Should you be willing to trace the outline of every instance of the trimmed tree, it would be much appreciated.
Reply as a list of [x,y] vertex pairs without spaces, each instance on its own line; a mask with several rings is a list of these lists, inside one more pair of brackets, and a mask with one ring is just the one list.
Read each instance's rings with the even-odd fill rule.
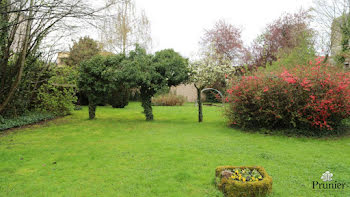
[[164,50],[157,52],[154,56],[146,53],[145,49],[136,46],[135,50],[130,52],[127,58],[123,55],[118,55],[110,56],[105,58],[101,56],[96,56],[89,60],[83,62],[80,66],[80,76],[78,82],[79,89],[87,95],[89,102],[89,118],[94,119],[97,104],[103,101],[107,96],[107,95],[121,87],[140,87],[142,105],[147,120],[153,120],[153,116],[151,103],[151,99],[157,91],[166,86],[175,86],[187,80],[188,76],[188,65],[187,60],[171,49]]
[[114,80],[113,84],[110,89],[108,95],[108,101],[110,105],[114,108],[123,108],[128,105],[129,97],[129,84],[122,80],[123,72],[121,72],[122,70],[123,65],[122,63],[125,59],[125,55],[121,54],[117,54],[119,55],[111,55],[106,57],[106,59],[105,64],[108,68],[114,70],[109,74],[113,75],[111,77],[112,82]]
[[95,113],[97,105],[103,101],[106,97],[108,93],[109,86],[114,84],[111,81],[111,76],[108,71],[108,66],[106,66],[104,57],[98,55],[88,60],[81,63],[79,69],[80,75],[78,79],[78,87],[83,93],[87,95],[89,104],[89,119],[95,119]]
[[179,84],[185,81],[188,77],[188,73],[187,60],[180,55],[172,49],[168,49],[157,52],[154,56],[146,53],[145,49],[136,46],[135,50],[130,52],[128,60],[124,62],[124,68],[125,80],[130,82],[130,83],[140,87],[141,98],[142,104],[147,121],[153,120],[153,115],[152,110],[151,99],[157,91],[166,86],[174,86]]

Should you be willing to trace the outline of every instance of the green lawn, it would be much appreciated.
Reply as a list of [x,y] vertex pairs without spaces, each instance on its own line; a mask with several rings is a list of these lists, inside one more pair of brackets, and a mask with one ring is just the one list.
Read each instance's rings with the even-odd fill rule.
[[[82,111],[75,111],[72,115],[41,125],[37,125],[0,136],[0,196],[123,196],[151,196],[222,196],[213,185],[215,167],[222,165],[262,165],[273,178],[273,192],[271,196],[350,196],[350,137],[332,139],[318,139],[275,136],[244,132],[227,127],[220,107],[204,106],[204,123],[197,123],[197,112],[195,106],[189,103],[181,107],[154,107],[155,122],[145,122],[140,103],[131,103],[124,109],[114,109],[110,107],[98,107],[96,120],[87,120],[88,115],[86,106]],[[341,191],[312,191],[312,181],[324,182],[319,178],[327,169],[334,174],[333,179],[339,182],[346,182],[348,187]]]

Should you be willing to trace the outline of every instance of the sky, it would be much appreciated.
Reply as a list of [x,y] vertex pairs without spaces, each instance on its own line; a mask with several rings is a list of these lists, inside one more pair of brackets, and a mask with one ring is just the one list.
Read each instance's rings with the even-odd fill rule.
[[172,48],[185,57],[191,57],[198,49],[198,44],[205,30],[211,28],[217,20],[223,19],[230,23],[243,29],[242,38],[245,44],[248,44],[261,33],[266,25],[276,19],[284,13],[291,13],[295,12],[301,8],[307,9],[312,6],[312,0],[135,0],[137,9],[144,9],[151,23],[151,27],[153,44],[152,52],[168,48]]

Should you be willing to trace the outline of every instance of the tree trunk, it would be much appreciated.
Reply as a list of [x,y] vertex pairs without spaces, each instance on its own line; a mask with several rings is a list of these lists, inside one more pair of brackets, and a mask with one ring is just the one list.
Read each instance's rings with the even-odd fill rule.
[[201,99],[201,89],[196,86],[195,86],[197,90],[197,95],[198,111],[198,122],[202,122],[203,120],[202,104]]
[[96,109],[97,105],[97,101],[96,103],[95,99],[93,99],[89,97],[88,98],[89,115],[89,119],[91,120],[95,118]]
[[95,118],[96,106],[96,104],[89,102],[89,119],[91,120]]
[[325,56],[323,63],[326,63],[329,57],[329,56],[328,52]]
[[10,89],[8,94],[5,99],[0,105],[0,113],[3,111],[12,98],[12,97],[16,91],[18,86],[20,83],[22,77],[25,64],[30,37],[31,29],[33,19],[33,12],[32,8],[34,3],[34,0],[31,0],[30,3],[30,8],[26,29],[24,40],[21,53],[17,60],[17,64],[19,67],[18,73],[16,78],[13,84]]
[[142,106],[144,108],[144,112],[146,117],[146,121],[151,121],[153,120],[153,116],[152,107],[151,99],[153,95],[150,89],[149,91],[148,88],[142,88],[142,86],[140,90],[141,94]]
[[144,108],[144,112],[146,117],[146,121],[152,121],[153,119],[153,115],[151,101],[151,97],[147,96],[146,97],[142,97],[142,107]]

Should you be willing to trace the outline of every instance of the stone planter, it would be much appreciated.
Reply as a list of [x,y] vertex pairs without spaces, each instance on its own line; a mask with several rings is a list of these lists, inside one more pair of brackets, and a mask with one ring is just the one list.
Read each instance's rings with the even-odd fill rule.
[[[216,183],[219,189],[223,192],[225,196],[230,197],[256,197],[265,196],[270,193],[271,193],[272,189],[272,179],[267,173],[263,167],[255,166],[220,166],[216,168]],[[234,172],[239,170],[244,172],[247,171],[253,172],[252,171],[256,172],[258,179],[248,173],[247,172],[248,176],[244,177],[240,176],[239,181],[237,177],[239,173]]]

